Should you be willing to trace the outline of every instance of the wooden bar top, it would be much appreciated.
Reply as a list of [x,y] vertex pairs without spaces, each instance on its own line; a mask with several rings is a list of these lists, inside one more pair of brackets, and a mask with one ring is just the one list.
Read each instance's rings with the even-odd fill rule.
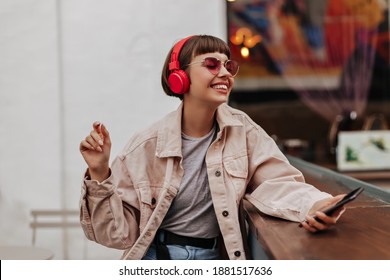
[[381,189],[353,178],[325,169],[295,158],[289,157],[290,162],[304,174],[306,181],[321,190],[334,195],[346,193],[358,187],[362,186],[365,190],[357,199],[346,205],[347,210],[340,218],[337,225],[326,231],[314,233],[309,232],[303,228],[298,227],[298,223],[272,217],[261,213],[248,202],[243,203],[247,213],[249,225],[251,230],[270,259],[299,260],[307,259],[316,260],[390,260],[390,192]]

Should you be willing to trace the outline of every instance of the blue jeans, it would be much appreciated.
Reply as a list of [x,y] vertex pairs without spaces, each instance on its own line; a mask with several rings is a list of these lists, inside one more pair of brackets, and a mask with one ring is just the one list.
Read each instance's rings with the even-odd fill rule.
[[[166,245],[169,251],[170,256],[172,260],[220,260],[220,255],[219,250],[217,244],[211,249],[207,249],[196,247],[189,246],[171,245]],[[156,253],[156,244],[152,243],[146,254],[143,258],[143,260],[157,260]]]

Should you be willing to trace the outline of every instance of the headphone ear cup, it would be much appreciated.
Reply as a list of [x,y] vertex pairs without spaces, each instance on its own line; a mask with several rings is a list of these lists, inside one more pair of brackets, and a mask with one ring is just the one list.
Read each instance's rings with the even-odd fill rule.
[[184,70],[175,70],[169,75],[168,80],[168,81],[170,88],[174,93],[179,94],[183,94],[189,91],[190,83],[188,76]]

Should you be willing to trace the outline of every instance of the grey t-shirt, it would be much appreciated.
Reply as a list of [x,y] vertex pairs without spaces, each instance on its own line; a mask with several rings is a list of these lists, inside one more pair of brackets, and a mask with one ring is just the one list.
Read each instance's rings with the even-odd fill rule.
[[190,137],[182,133],[182,148],[184,172],[179,191],[162,223],[161,228],[179,235],[203,238],[213,238],[219,236],[219,228],[212,201],[209,185],[205,160],[206,154],[209,147],[215,137],[217,128],[215,126],[206,136],[199,138]]

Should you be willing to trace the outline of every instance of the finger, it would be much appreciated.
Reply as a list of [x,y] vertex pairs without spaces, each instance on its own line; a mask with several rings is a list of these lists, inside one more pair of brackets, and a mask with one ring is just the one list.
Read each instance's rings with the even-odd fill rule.
[[92,130],[94,131],[91,131],[90,135],[94,140],[96,142],[101,146],[104,144],[101,134],[99,134],[96,130]]
[[313,227],[318,230],[325,230],[327,228],[326,221],[322,221],[322,219],[320,217],[316,216],[317,217],[308,216],[307,215],[306,220],[311,227]]
[[80,144],[80,151],[91,150],[95,150],[95,148],[85,140],[82,140]]
[[103,139],[102,131],[101,126],[102,128],[102,123],[98,121],[97,121],[93,123],[93,130],[96,131]]
[[315,210],[324,210],[331,206],[336,204],[344,198],[345,194],[340,194],[342,195],[338,195],[330,198],[326,200],[324,204],[320,207]]
[[313,233],[317,232],[317,229],[311,226],[309,222],[307,220],[303,222],[302,223],[302,227],[303,227],[307,230]]
[[93,129],[96,130],[100,130],[101,124],[99,121],[95,121],[93,124]]
[[332,202],[336,203],[342,200],[346,195],[347,194],[341,194],[339,195],[338,195],[334,197],[334,201]]
[[104,137],[109,137],[109,133],[104,124],[101,124],[100,126],[101,132]]
[[101,124],[101,131],[104,143],[105,144],[109,146],[111,146],[111,142],[110,135],[104,124]]
[[102,143],[99,142],[100,145],[103,145],[103,143],[109,144],[110,146],[111,142],[109,133],[107,129],[104,125],[103,123],[99,122],[95,122],[93,125],[94,129],[99,135],[102,141]]
[[322,224],[328,225],[332,225],[336,224],[337,220],[335,216],[328,216],[322,212],[318,211],[316,213],[316,217],[318,221]]
[[93,131],[92,131],[90,135],[88,135],[85,139],[85,141],[93,147],[94,147],[94,149],[100,152],[102,151],[102,149],[97,141],[95,137],[91,136],[94,134]]

